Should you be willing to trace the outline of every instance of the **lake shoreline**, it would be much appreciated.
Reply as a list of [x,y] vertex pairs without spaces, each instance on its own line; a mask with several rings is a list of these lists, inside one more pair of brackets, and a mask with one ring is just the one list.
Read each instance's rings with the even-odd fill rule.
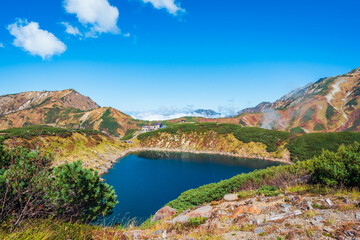
[[239,158],[256,159],[264,160],[274,162],[278,162],[290,165],[290,164],[294,164],[290,161],[285,159],[272,158],[256,156],[251,156],[231,153],[227,152],[209,151],[200,151],[194,150],[180,149],[160,148],[138,147],[133,147],[135,148],[130,148],[125,150],[113,157],[117,159],[115,161],[111,161],[111,164],[107,164],[102,170],[102,171],[98,174],[103,175],[107,174],[110,169],[114,167],[112,166],[117,163],[120,159],[125,157],[130,154],[138,152],[144,152],[148,151],[163,152],[184,153],[200,154],[219,155],[235,157]]

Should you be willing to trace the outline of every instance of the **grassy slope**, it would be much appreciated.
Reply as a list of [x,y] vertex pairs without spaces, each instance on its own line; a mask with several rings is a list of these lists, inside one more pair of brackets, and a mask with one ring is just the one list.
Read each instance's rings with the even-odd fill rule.
[[69,130],[58,128],[35,126],[32,127],[11,129],[0,132],[6,138],[4,145],[11,147],[15,147],[20,146],[31,149],[39,148],[40,151],[44,153],[51,153],[55,158],[55,164],[60,164],[66,162],[64,161],[71,162],[81,159],[86,167],[92,168],[99,170],[110,161],[108,159],[116,159],[119,153],[128,147],[128,145],[112,137],[107,136],[92,130]]

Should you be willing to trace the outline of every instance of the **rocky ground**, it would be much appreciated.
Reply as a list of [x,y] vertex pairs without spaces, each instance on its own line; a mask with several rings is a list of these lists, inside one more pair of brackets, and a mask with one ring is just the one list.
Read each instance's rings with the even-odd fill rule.
[[[328,195],[305,193],[291,193],[283,192],[276,196],[269,197],[258,195],[256,191],[245,192],[247,196],[239,198],[238,194],[226,195],[223,200],[179,213],[169,207],[161,208],[155,215],[152,224],[142,229],[131,229],[126,232],[127,237],[134,239],[277,239],[329,239],[356,240],[360,239],[360,197],[358,192],[350,193],[339,193]],[[242,197],[244,193],[239,193]]]

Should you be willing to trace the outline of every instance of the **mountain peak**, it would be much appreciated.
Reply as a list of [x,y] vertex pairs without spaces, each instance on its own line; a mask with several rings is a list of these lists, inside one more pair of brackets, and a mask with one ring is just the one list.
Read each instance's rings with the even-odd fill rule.
[[67,89],[60,91],[32,91],[19,93],[15,94],[11,94],[0,96],[0,115],[3,115],[20,111],[26,110],[37,107],[52,107],[54,104],[60,107],[69,108],[73,108],[78,109],[83,111],[95,109],[101,107],[93,101],[88,97],[82,95],[73,89]]
[[[264,126],[279,130],[302,132],[325,131],[340,131],[347,130],[351,131],[360,130],[360,121],[358,120],[360,115],[360,104],[358,104],[360,96],[360,68],[356,68],[347,74],[323,78],[315,82],[310,83],[303,87],[297,89],[282,97],[278,100],[272,103],[264,102],[252,108],[245,109],[239,112],[241,120],[249,126]],[[260,116],[252,118],[252,122],[249,114],[260,114]]]

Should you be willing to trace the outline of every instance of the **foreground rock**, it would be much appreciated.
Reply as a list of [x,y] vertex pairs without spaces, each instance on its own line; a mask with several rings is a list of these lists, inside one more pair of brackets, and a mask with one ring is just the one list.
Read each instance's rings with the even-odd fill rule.
[[231,219],[234,219],[238,217],[242,214],[245,213],[253,214],[258,215],[260,214],[262,210],[260,208],[253,206],[240,206],[234,210],[231,217],[233,218]]
[[[270,197],[265,197],[261,195],[252,196],[245,199],[240,199],[228,201],[223,198],[223,200],[211,202],[211,205],[206,205],[187,210],[174,217],[174,214],[169,218],[172,220],[166,220],[159,223],[147,230],[139,230],[139,239],[234,239],[238,240],[247,239],[253,240],[262,239],[267,240],[288,239],[292,240],[303,239],[330,240],[328,239],[355,240],[360,240],[360,208],[359,204],[360,200],[359,194],[329,195],[324,195],[309,193],[295,193],[297,192],[286,195],[281,195]],[[198,217],[202,217],[206,219],[189,220]],[[133,238],[133,233],[129,231],[128,236]],[[169,209],[161,211],[157,213],[169,212]]]
[[191,218],[201,217],[205,218],[209,218],[213,213],[213,208],[209,205],[205,206],[204,206],[192,211],[183,213],[171,220],[172,223],[178,223],[178,222],[182,223],[186,222]]
[[208,206],[201,207],[195,210],[188,213],[187,216],[189,216],[191,218],[200,217],[204,217],[209,218],[211,215],[213,211],[213,209],[210,205],[206,205]]
[[238,195],[236,194],[228,194],[224,196],[224,200],[227,201],[234,201],[238,200]]
[[178,212],[174,209],[168,206],[166,206],[158,210],[154,216],[151,221],[154,222],[154,221],[158,221],[171,218],[173,216]]

